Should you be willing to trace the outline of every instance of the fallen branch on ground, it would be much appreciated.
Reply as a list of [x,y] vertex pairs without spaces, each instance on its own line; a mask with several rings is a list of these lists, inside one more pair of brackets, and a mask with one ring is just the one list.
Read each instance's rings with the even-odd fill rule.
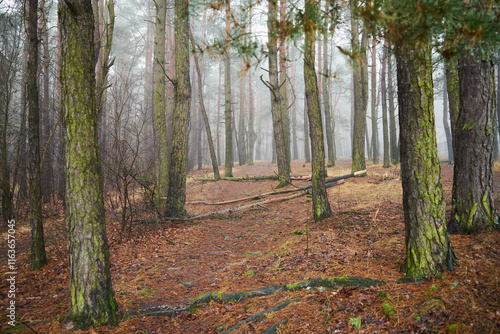
[[[190,202],[186,204],[194,204],[217,205],[222,205],[240,202],[242,201],[253,200],[261,199],[271,195],[283,194],[292,192],[301,191],[312,188],[312,185],[307,185],[309,186],[299,187],[295,189],[289,189],[269,192],[248,197],[240,198],[226,201],[218,202],[196,201]],[[359,175],[366,174],[366,170],[365,170],[341,176],[328,179],[325,180],[326,187],[328,188],[330,183],[341,184],[335,182],[346,179],[354,177]]]
[[[281,201],[293,199],[310,193],[310,189],[312,188],[312,184],[307,186],[289,190],[289,192],[299,192],[296,194],[292,194],[292,195],[274,198],[268,200],[264,200],[250,204],[240,206],[236,207],[233,207],[218,211],[213,211],[195,216],[189,218],[192,220],[205,217],[216,214],[223,214],[229,212],[235,211],[239,211],[257,206],[262,206],[263,204],[267,204]],[[345,181],[341,180],[337,182],[330,182],[325,184],[326,188],[329,188],[341,184]]]

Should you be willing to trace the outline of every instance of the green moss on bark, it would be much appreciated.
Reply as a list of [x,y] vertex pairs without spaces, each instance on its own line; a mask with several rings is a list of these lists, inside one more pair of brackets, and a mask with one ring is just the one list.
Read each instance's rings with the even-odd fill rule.
[[453,266],[453,253],[449,236],[446,228],[444,195],[441,183],[440,168],[437,152],[433,103],[433,86],[430,47],[417,51],[403,48],[397,55],[398,91],[398,100],[400,107],[401,147],[401,170],[403,190],[403,202],[405,214],[406,274],[406,280],[419,281],[436,276],[445,269],[451,270]]
[[107,241],[102,179],[99,157],[97,126],[97,111],[95,95],[94,51],[93,34],[93,19],[91,1],[81,1],[70,0],[59,3],[59,20],[62,38],[62,64],[61,73],[66,132],[66,159],[67,217],[69,233],[69,267],[71,303],[68,318],[76,328],[82,329],[104,325],[112,326],[117,324],[116,311],[117,307],[111,282],[109,249]]

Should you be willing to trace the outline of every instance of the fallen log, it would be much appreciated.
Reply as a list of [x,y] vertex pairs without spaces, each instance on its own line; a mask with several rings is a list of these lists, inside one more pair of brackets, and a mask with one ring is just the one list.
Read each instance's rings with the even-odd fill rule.
[[[223,214],[229,212],[235,211],[239,211],[253,207],[276,202],[293,199],[310,193],[310,189],[312,188],[312,185],[308,185],[308,186],[292,189],[286,192],[298,192],[297,194],[293,194],[289,196],[278,197],[266,200],[259,201],[254,203],[240,206],[236,207],[233,207],[222,210],[217,211],[213,211],[195,216],[188,218],[191,220],[197,219],[205,217],[216,214]],[[325,187],[328,188],[344,183],[343,179],[336,182],[330,182],[325,184]]]
[[[269,180],[277,180],[279,179],[278,175],[267,175],[249,176],[247,175],[243,177],[221,177],[220,180],[233,181],[248,181]],[[312,175],[291,175],[290,178],[292,180],[311,180]],[[213,178],[199,178],[193,177],[194,180],[199,181],[218,181],[217,179]]]
[[186,203],[189,204],[196,204],[215,205],[222,205],[234,203],[249,200],[255,200],[264,198],[270,195],[272,195],[283,194],[292,192],[297,191],[297,187],[296,189],[290,189],[275,191],[265,193],[252,196],[248,197],[240,198],[226,201],[218,202],[196,201]]
[[[312,188],[312,185],[307,185],[309,186],[298,187],[294,189],[280,190],[256,195],[248,197],[240,198],[226,201],[218,202],[196,201],[186,203],[188,204],[194,204],[217,205],[222,205],[240,202],[242,201],[253,200],[261,199],[271,195],[283,194]],[[326,187],[328,188],[330,183],[333,185],[340,184],[335,182],[361,175],[366,174],[366,170],[353,173],[337,177],[326,179],[325,182]]]
[[260,206],[264,204],[272,203],[291,199],[302,196],[308,193],[308,192],[309,191],[305,190],[300,192],[299,193],[288,196],[274,198],[267,200],[265,200],[250,204],[236,207],[229,208],[222,210],[218,211],[214,211],[192,217],[190,217],[191,220],[205,217],[216,214],[223,214],[229,212],[235,211],[239,211],[253,207],[258,206]]

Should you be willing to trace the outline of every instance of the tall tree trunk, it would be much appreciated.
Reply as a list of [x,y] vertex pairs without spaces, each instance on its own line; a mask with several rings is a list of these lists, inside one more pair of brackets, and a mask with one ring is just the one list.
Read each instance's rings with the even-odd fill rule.
[[[203,166],[203,162],[202,141],[202,137],[203,133],[201,104],[202,104],[201,97],[202,96],[198,95],[198,101],[197,126],[197,140],[196,144],[197,148],[197,170],[202,170]],[[201,86],[201,89],[203,89],[203,86]],[[197,85],[198,87],[201,85]]]
[[190,54],[189,31],[189,0],[175,0],[175,71],[176,75],[174,89],[174,109],[172,127],[172,146],[170,160],[169,185],[167,198],[164,213],[168,217],[182,217],[187,214],[184,207],[186,198],[186,169],[188,146],[191,96],[190,71]]
[[49,95],[49,67],[50,63],[49,46],[47,9],[45,0],[40,0],[40,32],[43,49],[43,52],[41,61],[43,77],[43,97],[41,102],[42,138],[42,153],[41,182],[43,203],[49,203],[54,194],[53,183],[54,185],[53,164],[53,144],[49,143],[52,126],[50,118],[51,117]]
[[289,87],[287,71],[287,60],[288,56],[287,54],[288,50],[286,41],[287,33],[284,28],[287,23],[286,14],[287,16],[287,0],[280,0],[280,16],[279,47],[279,92],[281,99],[280,101],[281,105],[280,110],[281,108],[283,126],[285,150],[286,158],[285,165],[289,165],[286,168],[291,171],[290,163],[291,159],[290,130],[289,107],[288,102],[289,104],[288,93]]
[[444,78],[443,97],[443,122],[446,138],[447,143],[448,159],[448,164],[452,165],[454,160],[453,151],[452,138],[451,129],[448,120],[449,116],[448,105],[448,95],[446,87],[447,87],[446,79],[446,72],[445,74]]
[[165,90],[166,88],[164,71],[165,67],[165,45],[166,41],[165,34],[166,10],[166,0],[159,0],[155,2],[156,10],[153,68],[154,86],[153,101],[155,130],[158,146],[157,169],[156,202],[160,208],[168,191],[169,173],[169,158],[168,139],[166,119],[166,109]]
[[[292,154],[291,156],[293,160],[298,159],[298,145],[297,132],[298,128],[297,123],[297,105],[296,96],[294,96],[294,101],[292,107],[291,131],[292,133]],[[292,89],[294,95],[296,95],[296,70],[295,49],[292,44],[292,49],[291,56],[292,60],[291,69],[291,75],[292,81],[291,85]]]
[[317,78],[315,68],[315,25],[313,19],[319,9],[317,0],[305,0],[305,7],[304,23],[305,41],[304,64],[304,70],[305,90],[310,130],[312,157],[312,183],[313,217],[314,221],[321,220],[332,215],[325,184],[325,179],[327,175],[325,167],[325,162],[324,141],[319,96],[317,85]]
[[[209,120],[208,117],[207,112],[205,108],[204,99],[203,95],[202,74],[199,64],[198,57],[196,53],[193,54],[194,57],[197,75],[198,91],[200,107],[201,113],[203,117],[209,148],[212,165],[214,173],[214,179],[219,181],[220,175],[218,167],[217,157],[215,152],[214,143],[212,137]],[[193,37],[191,36],[192,43],[194,44]]]
[[271,110],[273,122],[273,127],[274,139],[278,169],[279,182],[277,187],[282,187],[288,185],[290,181],[290,165],[289,148],[287,151],[287,136],[289,141],[289,132],[287,127],[286,113],[282,110],[284,106],[282,102],[283,92],[280,86],[280,82],[278,76],[278,63],[277,44],[279,31],[277,29],[278,25],[277,18],[277,0],[269,0],[268,11],[268,46],[269,54],[268,58],[269,62],[269,83],[266,83],[270,91],[271,101]]
[[148,160],[153,158],[155,156],[154,151],[154,138],[155,134],[154,127],[153,94],[153,40],[154,38],[153,33],[154,29],[150,21],[154,20],[154,8],[151,1],[148,1],[148,18],[146,22],[147,26],[145,48],[145,68],[146,72],[145,79],[144,92],[146,128],[146,148],[152,151],[151,155],[147,154],[146,156]]
[[[240,115],[238,124],[239,150],[238,149],[239,157],[239,164],[240,166],[246,163],[247,158],[246,147],[246,140],[245,136],[246,132],[245,119],[245,103],[246,105],[245,96],[246,93],[245,88],[245,76],[242,71],[242,74],[240,80]],[[241,64],[243,70],[245,65],[242,59]]]
[[390,158],[389,135],[387,107],[387,95],[386,74],[386,70],[388,51],[388,45],[386,41],[385,43],[383,53],[382,65],[380,77],[381,76],[380,90],[381,89],[382,108],[383,130],[383,142],[384,150],[383,161],[384,159],[383,168],[390,168]]
[[493,192],[493,160],[495,117],[495,86],[494,65],[491,56],[478,56],[478,54],[467,54],[465,50],[458,60],[459,104],[457,121],[454,128],[453,138],[454,158],[454,173],[452,209],[451,219],[449,227],[451,232],[465,234],[478,233],[489,230],[499,226],[499,217],[494,205]]
[[109,59],[112,45],[115,19],[114,6],[114,0],[108,0],[104,5],[104,0],[100,0],[98,12],[93,16],[96,17],[95,27],[100,29],[99,33],[94,33],[96,40],[95,52],[97,56],[96,61],[96,103],[98,110],[99,144],[100,150],[100,155],[104,157],[107,139],[106,132],[107,127],[106,125],[107,119],[106,104],[109,66]]
[[500,135],[500,48],[497,54],[497,82],[496,93],[497,101],[496,99],[497,121],[497,130],[499,137]]
[[230,20],[231,17],[230,0],[225,0],[225,27],[226,31],[225,42],[225,112],[225,161],[225,177],[232,177],[233,175],[232,169],[233,165],[233,141],[232,126],[231,83],[230,64],[231,60],[230,49],[231,38],[230,35],[231,31]]
[[[173,29],[172,16],[171,12],[173,7],[173,0],[166,0],[166,28],[167,36],[165,48],[166,47],[165,53],[168,51],[167,59],[168,61],[168,67],[167,75],[172,81],[175,77],[175,38]],[[174,105],[174,86],[171,80],[167,80],[165,83],[166,89],[166,124],[167,138],[166,140],[168,148],[167,149],[167,157],[170,157],[172,144],[172,124]]]
[[388,72],[387,83],[388,87],[387,90],[388,94],[389,110],[389,127],[390,141],[390,145],[391,163],[395,164],[399,163],[400,159],[400,151],[398,143],[398,135],[396,127],[396,120],[394,100],[394,92],[393,83],[392,76],[393,78],[392,62],[392,58],[390,54],[388,54],[387,62],[388,62],[387,68]]
[[40,161],[40,118],[39,99],[37,81],[38,47],[37,20],[38,0],[28,0],[26,4],[25,26],[28,49],[27,71],[27,83],[26,81],[28,112],[28,146],[29,152],[28,156],[29,162],[28,168],[29,200],[29,217],[31,229],[31,270],[37,270],[47,263],[44,241],[42,210],[41,178]]
[[[333,136],[332,129],[331,112],[330,93],[329,87],[330,77],[329,60],[328,51],[328,33],[326,29],[323,34],[323,73],[322,77],[323,85],[323,105],[325,117],[325,122],[326,138],[328,154],[328,162],[327,166],[331,167],[335,165],[334,150]],[[325,17],[325,25],[328,26],[328,19],[329,18]],[[327,2],[325,10],[327,12],[329,11],[328,2]]]
[[96,92],[94,65],[93,19],[91,1],[66,0],[59,2],[59,21],[62,37],[62,83],[65,111],[66,141],[67,219],[69,234],[69,267],[71,303],[68,318],[73,324],[74,328],[85,329],[91,326],[97,327],[103,325],[113,326],[117,324],[116,312],[117,307],[112,286],[110,270],[110,257],[107,239],[103,189],[98,146]]
[[372,146],[373,164],[379,164],[379,151],[378,128],[378,114],[376,105],[377,91],[376,93],[377,87],[376,58],[377,49],[376,46],[376,39],[377,38],[373,37],[372,42],[372,53],[371,84],[371,107],[372,129]]
[[459,88],[458,65],[457,59],[458,58],[455,57],[445,60],[446,91],[447,91],[448,102],[449,110],[449,114],[451,126],[451,133],[452,137],[451,140],[453,148],[453,152],[455,150],[454,145],[454,137],[457,132],[456,128],[458,120],[459,112]]
[[247,162],[250,166],[254,164],[254,160],[255,142],[257,138],[256,133],[254,128],[255,118],[254,94],[253,89],[253,85],[252,68],[250,67],[248,71],[248,76],[249,106],[248,129],[248,147]]
[[[354,103],[354,119],[353,130],[352,153],[352,171],[354,172],[366,169],[365,156],[365,143],[366,121],[366,112],[363,91],[363,62],[362,51],[359,44],[359,24],[357,19],[354,14],[351,14],[351,20],[352,42],[351,40],[352,51],[354,55],[353,64],[353,81]],[[358,6],[357,0],[350,0],[352,10]]]
[[311,151],[310,140],[309,128],[308,113],[308,107],[306,98],[304,98],[304,147],[305,163],[310,163],[311,161],[311,154],[310,149]]
[[59,118],[59,123],[58,125],[59,129],[58,134],[59,144],[57,164],[57,174],[59,179],[58,190],[58,198],[62,201],[64,209],[66,206],[66,186],[65,173],[66,175],[65,162],[66,150],[64,117],[65,113],[64,100],[62,85],[62,28],[60,24],[58,24],[57,29],[57,87],[58,105],[57,110]]
[[221,89],[222,69],[223,62],[221,58],[219,65],[219,73],[218,92],[217,113],[217,123],[216,127],[217,139],[217,160],[220,164],[221,160],[221,143],[220,145],[221,138],[220,129],[221,117],[220,112],[221,106],[220,102],[221,94]]
[[401,175],[403,190],[403,202],[405,218],[405,228],[406,260],[405,264],[406,274],[405,280],[416,281],[426,280],[437,275],[445,269],[452,270],[453,266],[453,253],[445,219],[445,203],[441,180],[439,160],[437,150],[433,102],[433,90],[431,56],[431,47],[426,47],[422,50],[401,49],[397,55],[398,101],[400,108],[401,148]]

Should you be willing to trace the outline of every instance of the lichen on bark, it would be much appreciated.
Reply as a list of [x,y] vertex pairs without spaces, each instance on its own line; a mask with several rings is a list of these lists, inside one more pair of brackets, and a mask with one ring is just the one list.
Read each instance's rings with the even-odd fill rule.
[[405,280],[418,281],[425,280],[437,275],[445,269],[452,270],[454,263],[453,252],[445,220],[445,206],[444,195],[441,183],[439,159],[437,153],[433,100],[433,88],[431,58],[431,48],[427,47],[417,50],[412,50],[402,47],[397,54],[398,98],[400,109],[401,147],[401,172],[403,191],[403,202],[405,218],[406,272]]
[[67,320],[76,328],[82,329],[104,325],[112,326],[117,324],[116,312],[117,308],[111,281],[109,247],[107,242],[105,212],[103,197],[103,188],[99,156],[97,125],[97,113],[95,85],[93,32],[94,28],[91,1],[67,0],[59,3],[59,23],[61,27],[62,53],[61,76],[64,111],[66,157],[66,214],[68,226],[69,244],[70,308]]

